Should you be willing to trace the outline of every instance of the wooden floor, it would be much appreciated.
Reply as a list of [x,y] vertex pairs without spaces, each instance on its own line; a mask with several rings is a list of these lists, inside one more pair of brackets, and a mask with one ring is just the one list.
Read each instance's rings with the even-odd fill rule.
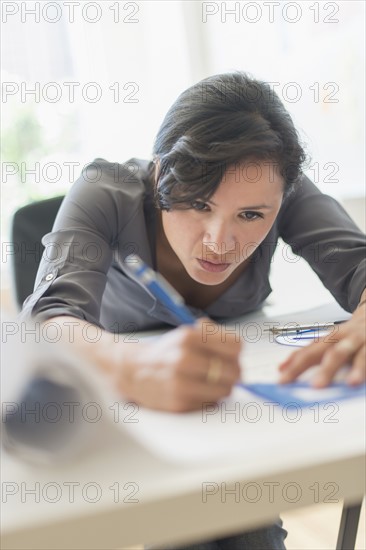
[[[342,508],[342,503],[336,504],[321,504],[281,514],[284,528],[288,531],[288,535],[286,539],[286,550],[335,550]],[[355,550],[366,550],[366,538],[365,527],[366,523],[365,512],[365,502],[364,500],[361,514]],[[121,547],[121,550],[142,550],[144,546],[135,546],[133,547]],[[245,550],[253,550],[251,549],[242,549]]]
[[[286,540],[286,546],[287,550],[335,550],[342,509],[342,503],[336,504],[321,504],[281,514],[284,526],[288,532],[288,536]],[[362,507],[356,544],[356,550],[366,550],[365,517],[365,500]]]

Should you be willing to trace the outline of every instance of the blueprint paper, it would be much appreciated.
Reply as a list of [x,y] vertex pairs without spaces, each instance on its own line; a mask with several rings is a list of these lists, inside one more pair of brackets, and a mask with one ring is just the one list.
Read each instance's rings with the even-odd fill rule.
[[291,403],[300,407],[308,407],[316,403],[335,402],[346,399],[350,399],[358,397],[364,397],[366,394],[366,383],[359,386],[350,387],[345,383],[333,383],[324,388],[313,388],[309,382],[295,382],[294,383],[284,384],[262,383],[240,384],[240,386],[266,400],[284,405]]

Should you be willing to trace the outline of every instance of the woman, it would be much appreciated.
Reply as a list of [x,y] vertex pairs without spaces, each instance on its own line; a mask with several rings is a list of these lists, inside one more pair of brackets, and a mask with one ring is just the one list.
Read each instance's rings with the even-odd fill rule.
[[[204,325],[208,320],[229,319],[259,308],[271,290],[268,280],[270,264],[279,236],[291,245],[294,251],[306,259],[342,307],[354,314],[339,330],[337,343],[321,342],[295,352],[281,367],[283,381],[289,381],[314,364],[322,364],[315,385],[326,385],[341,366],[351,361],[348,383],[355,384],[365,381],[365,357],[366,343],[365,238],[339,204],[319,191],[301,171],[305,156],[292,121],[278,97],[267,84],[253,79],[240,71],[207,78],[182,93],[167,113],[155,141],[153,162],[131,159],[125,166],[98,159],[85,170],[66,196],[51,233],[44,236],[45,254],[39,269],[34,293],[24,303],[23,315],[35,317],[39,322],[59,322],[68,340],[72,329],[74,344],[115,379],[122,395],[147,407],[178,412],[200,408],[203,402],[216,400],[228,395],[240,375],[239,362],[240,345],[229,333],[223,342],[219,330],[207,339],[201,338]],[[195,326],[176,328],[155,341],[137,341],[134,331],[177,325],[173,317],[144,289],[135,281],[122,261],[133,252],[162,274],[183,297],[193,313],[203,318]],[[231,548],[284,548],[285,531],[279,521],[271,527],[202,545],[206,549]],[[95,325],[95,343],[90,336],[90,324]],[[329,244],[333,246],[331,262],[329,258]],[[131,333],[121,338],[118,333]]]

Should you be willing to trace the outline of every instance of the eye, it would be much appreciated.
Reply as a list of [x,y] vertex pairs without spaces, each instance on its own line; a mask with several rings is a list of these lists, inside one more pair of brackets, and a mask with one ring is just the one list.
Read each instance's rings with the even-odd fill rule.
[[253,221],[264,217],[262,213],[258,212],[250,211],[245,211],[247,212],[242,212],[240,215],[240,217],[246,221]]
[[205,202],[201,201],[197,200],[199,201],[193,201],[191,204],[192,209],[199,211],[207,211],[209,210],[209,206]]

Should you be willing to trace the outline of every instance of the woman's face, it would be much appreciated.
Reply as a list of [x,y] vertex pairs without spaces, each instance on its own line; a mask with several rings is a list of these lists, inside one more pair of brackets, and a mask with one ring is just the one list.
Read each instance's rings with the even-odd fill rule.
[[191,209],[181,210],[162,211],[162,225],[167,241],[191,278],[202,284],[215,285],[222,283],[251,255],[264,239],[270,230],[279,211],[282,202],[284,182],[275,163],[268,161],[232,165],[226,171],[216,191],[209,201],[196,201]]

